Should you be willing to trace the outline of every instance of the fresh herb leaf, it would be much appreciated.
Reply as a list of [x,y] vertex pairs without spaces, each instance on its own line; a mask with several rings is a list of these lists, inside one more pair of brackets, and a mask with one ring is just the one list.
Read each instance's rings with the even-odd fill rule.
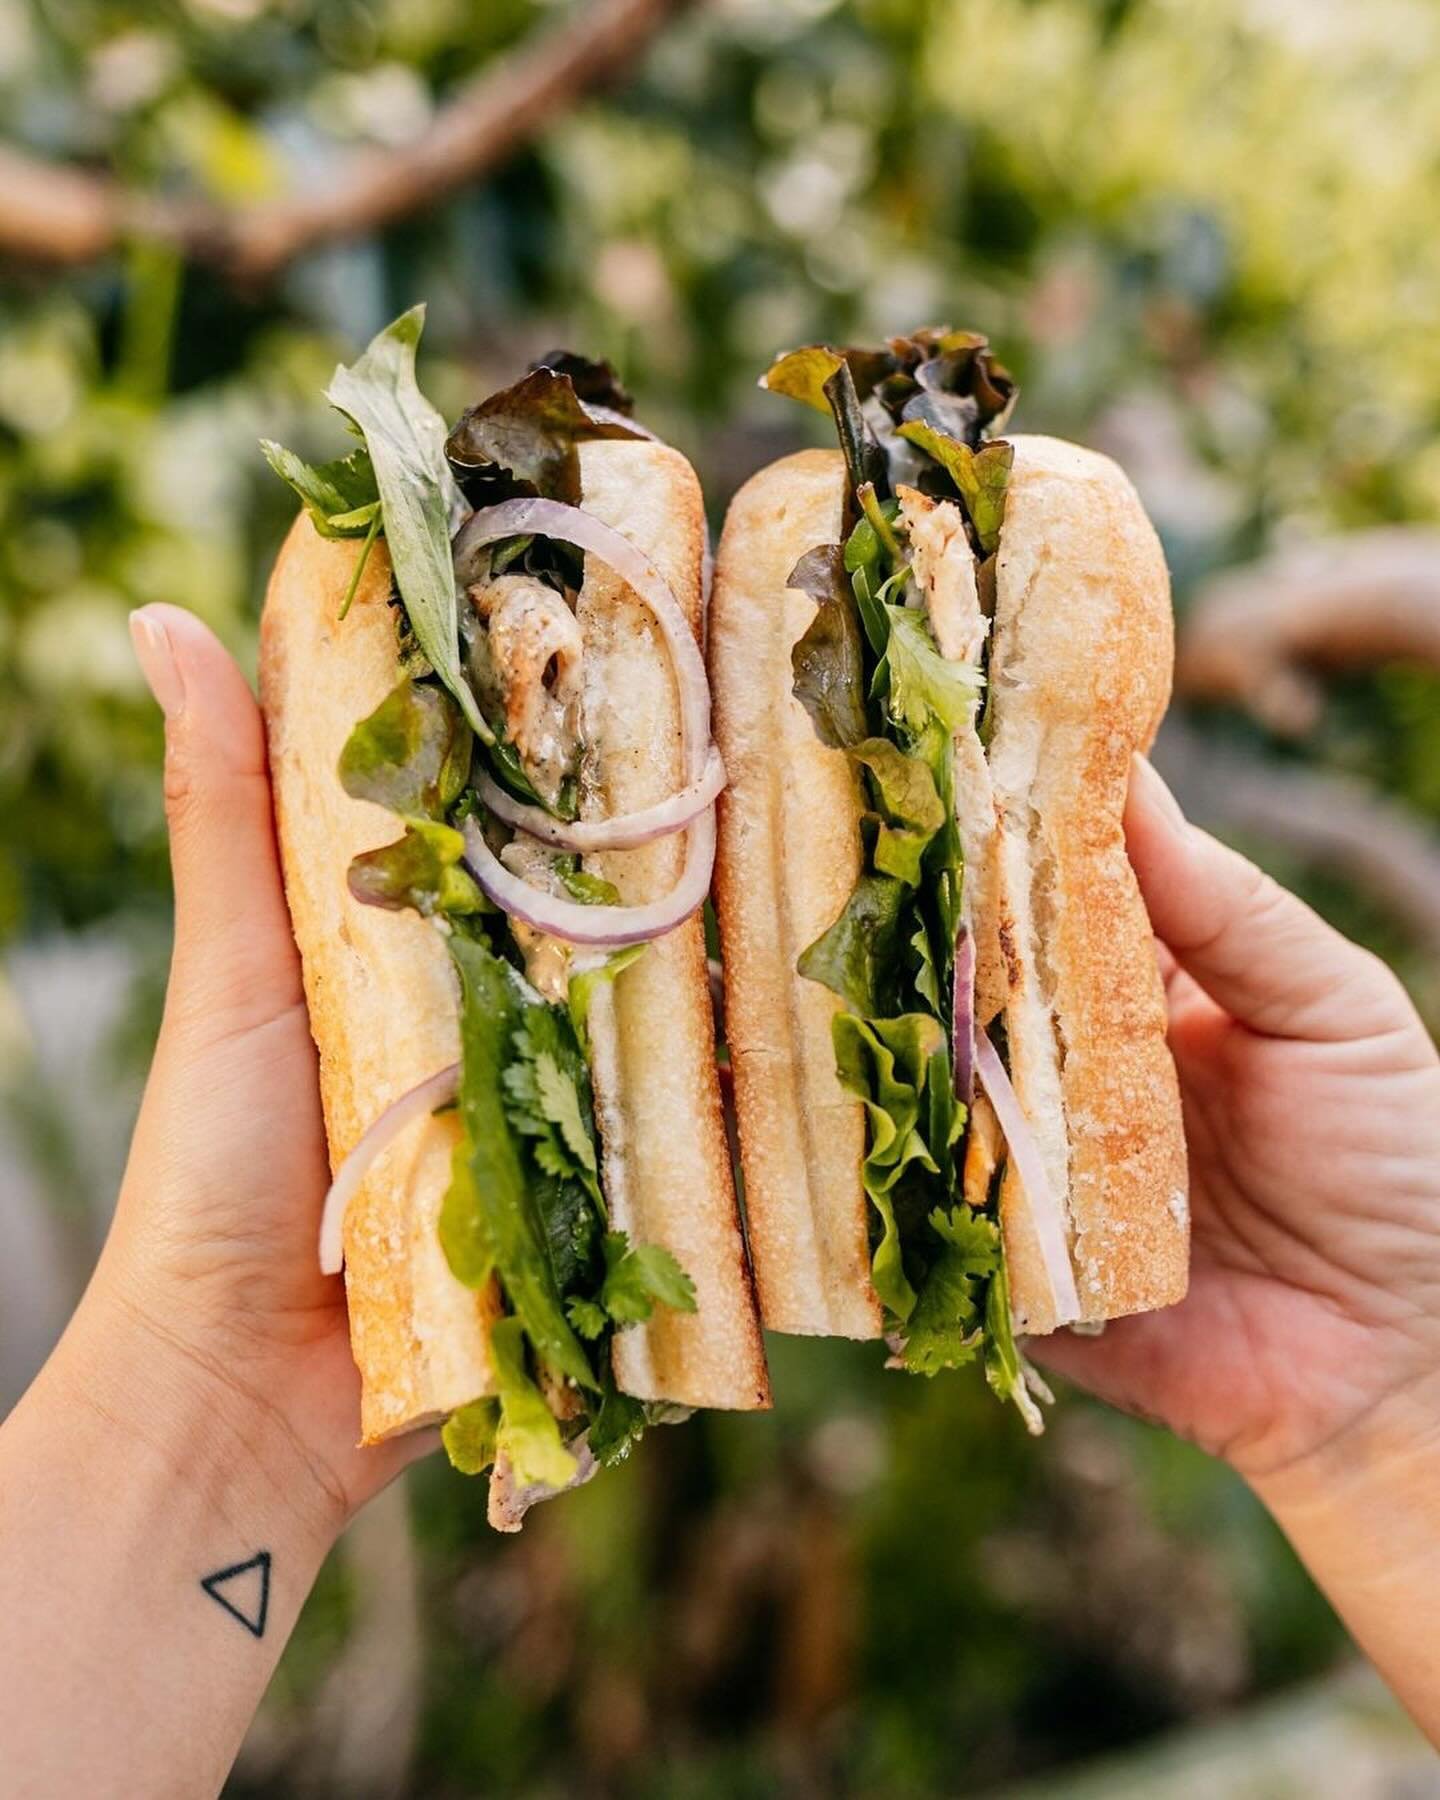
[[656,1409],[620,1391],[616,1385],[612,1373],[606,1368],[601,1403],[590,1424],[587,1439],[592,1454],[602,1466],[611,1467],[624,1460],[639,1440]]
[[440,1236],[450,1265],[461,1281],[478,1268],[492,1268],[540,1358],[557,1372],[592,1390],[597,1384],[589,1359],[566,1319],[525,1164],[522,1139],[509,1118],[503,1073],[514,1057],[513,1043],[530,1007],[541,1004],[513,968],[484,945],[456,934],[448,940],[461,980],[462,1077],[458,1099],[470,1179],[452,1184],[441,1211]]
[[898,878],[913,887],[920,884],[924,852],[945,821],[945,812],[931,768],[919,757],[908,755],[886,737],[869,737],[851,748],[852,759],[868,771],[870,790],[881,820],[871,858],[877,871]]
[[973,451],[968,443],[950,436],[925,419],[917,419],[900,426],[900,435],[921,448],[948,472],[963,502],[982,552],[988,556],[998,548],[1014,454],[1013,444],[997,441]]
[[605,1273],[598,1293],[592,1298],[572,1297],[568,1306],[569,1318],[581,1335],[594,1340],[611,1324],[620,1329],[649,1320],[657,1303],[685,1313],[694,1313],[697,1305],[694,1284],[670,1252],[656,1245],[631,1246],[624,1231],[607,1232],[603,1241]]
[[898,991],[903,942],[902,915],[907,890],[903,883],[887,875],[863,874],[834,924],[803,952],[796,967],[801,975],[831,988],[861,1014],[874,1015],[888,1010]]
[[403,836],[389,845],[353,857],[348,870],[348,889],[356,900],[390,910],[414,909],[426,918],[438,915],[468,916],[495,910],[463,865],[464,839],[459,831],[443,823],[421,819],[407,826]]
[[557,876],[571,897],[585,904],[618,905],[621,899],[619,888],[605,878],[561,860],[555,866]]
[[276,442],[262,439],[259,446],[269,465],[297,493],[319,534],[330,539],[363,536],[372,528],[381,511],[378,487],[368,450],[361,446],[345,457],[317,465],[309,463]]
[[1014,1340],[1007,1273],[1002,1256],[991,1280],[987,1296],[985,1324],[985,1373],[992,1391],[1015,1404],[1029,1432],[1035,1436],[1044,1432],[1044,1420],[1032,1392],[1032,1386],[1042,1399],[1049,1401],[1054,1398],[1025,1362]]
[[565,1488],[578,1472],[576,1460],[564,1446],[556,1419],[525,1365],[526,1329],[520,1317],[498,1319],[489,1330],[489,1348],[499,1401],[499,1419],[496,1437],[496,1454],[504,1455],[521,1485],[539,1485],[556,1490]]
[[[610,405],[585,399],[576,384],[598,391],[581,371],[601,368],[577,358],[564,358],[561,367],[536,366],[519,382],[487,398],[464,414],[446,442],[448,458],[463,471],[486,470],[508,477],[507,489],[513,493],[537,494],[576,506],[582,498],[577,444],[593,439],[638,439],[650,435]],[[612,402],[618,390],[612,386],[608,391]]]
[[864,657],[856,606],[845,572],[840,546],[828,545],[808,552],[793,570],[788,585],[810,594],[818,603],[814,618],[792,649],[793,691],[809,713],[821,742],[832,747],[850,747],[866,737],[869,730],[864,693]]
[[993,1221],[960,1204],[947,1212],[937,1209],[930,1216],[930,1227],[941,1241],[907,1325],[904,1360],[908,1370],[929,1376],[971,1361],[984,1339],[988,1285],[1000,1271],[1002,1263],[999,1230]]
[[514,1058],[502,1074],[510,1120],[515,1129],[532,1140],[531,1149],[540,1168],[549,1175],[579,1180],[602,1215],[604,1206],[598,1178],[598,1159],[590,1121],[591,1106],[588,1073],[569,1018],[560,1008],[539,1004],[526,1007],[525,1022],[513,1039]]
[[668,1250],[653,1244],[630,1245],[624,1231],[607,1232],[603,1244],[606,1272],[599,1299],[610,1319],[620,1327],[649,1320],[657,1303],[691,1315],[697,1308],[695,1285]]
[[[821,410],[832,410],[855,488],[872,481],[879,495],[889,495],[903,482],[943,496],[968,496],[936,445],[952,443],[978,452],[984,435],[1002,429],[1014,401],[1016,383],[990,352],[986,339],[978,333],[929,327],[889,341],[883,350],[810,346],[779,357],[761,385]],[[999,473],[988,468],[979,480],[981,511]],[[983,527],[988,539],[998,528],[998,514]]]
[[495,1398],[484,1398],[472,1402],[458,1409],[442,1426],[442,1442],[452,1466],[460,1473],[474,1476],[483,1472],[494,1463],[500,1415],[500,1404]]
[[408,820],[441,819],[458,798],[468,778],[473,737],[455,705],[442,689],[406,678],[354,729],[342,750],[339,767],[342,785],[349,796],[384,806]]
[[643,954],[647,946],[642,943],[627,946],[609,955],[602,963],[578,970],[572,970],[567,997],[568,1008],[582,1052],[588,1057],[589,1051],[588,1020],[592,1001],[598,988],[611,983]]
[[843,359],[824,385],[824,394],[833,414],[852,489],[858,499],[867,491],[887,490],[889,477],[886,457],[862,411],[854,377],[848,364]]
[[926,615],[918,608],[886,606],[890,629],[885,654],[877,671],[892,720],[918,735],[934,717],[952,734],[967,724],[982,682],[978,671],[970,664],[949,661],[938,651]]
[[598,1301],[573,1294],[566,1302],[567,1318],[580,1336],[590,1341],[596,1340],[608,1329],[610,1321],[605,1309]]
[[486,743],[494,737],[464,676],[459,653],[457,595],[451,557],[451,532],[465,506],[445,455],[445,421],[421,393],[416,379],[415,358],[426,309],[417,305],[377,335],[354,365],[338,367],[326,395],[363,438],[373,465],[395,579],[414,635],[435,673],[454,696],[472,730]]

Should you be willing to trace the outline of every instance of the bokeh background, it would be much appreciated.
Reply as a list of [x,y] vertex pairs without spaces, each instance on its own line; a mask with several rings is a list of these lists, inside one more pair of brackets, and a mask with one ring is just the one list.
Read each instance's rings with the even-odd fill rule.
[[[1184,626],[1180,699],[1158,755],[1191,808],[1391,959],[1434,1022],[1440,999],[1440,6],[1415,0],[577,0],[0,0],[0,1206],[0,1411],[20,1392],[72,1306],[102,1235],[158,1015],[169,929],[158,723],[128,651],[126,611],[158,598],[195,608],[252,664],[261,584],[291,505],[255,450],[262,433],[319,453],[340,441],[319,393],[334,363],[407,304],[430,301],[423,379],[450,413],[561,342],[617,361],[650,423],[698,464],[715,518],[750,469],[805,440],[809,421],[753,385],[775,348],[944,320],[987,329],[1023,384],[1019,423],[1100,444],[1131,470],[1167,542]],[[440,1466],[419,1469],[356,1527],[325,1570],[235,1774],[235,1795],[598,1795],[1440,1794],[1435,1766],[1362,1673],[1332,1616],[1246,1491],[1196,1452],[1066,1394],[1038,1446],[971,1380],[886,1377],[870,1348],[776,1342],[774,1415],[652,1433],[628,1467],[534,1517],[518,1542],[487,1534],[483,1490]]]

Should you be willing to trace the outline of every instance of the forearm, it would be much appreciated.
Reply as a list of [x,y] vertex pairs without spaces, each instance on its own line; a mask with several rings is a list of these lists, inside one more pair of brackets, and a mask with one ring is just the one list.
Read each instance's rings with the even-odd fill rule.
[[[0,1431],[0,1589],[6,1625],[0,1636],[0,1740],[5,1746],[5,1792],[19,1796],[139,1794],[192,1798],[218,1792],[339,1522],[339,1513],[262,1406],[252,1409],[127,1315],[88,1299],[52,1360]],[[205,1588],[204,1579],[253,1560],[251,1568]]]
[[1440,1747],[1440,1383],[1391,1403],[1387,1414],[1304,1465],[1251,1482],[1357,1641],[1430,1739]]

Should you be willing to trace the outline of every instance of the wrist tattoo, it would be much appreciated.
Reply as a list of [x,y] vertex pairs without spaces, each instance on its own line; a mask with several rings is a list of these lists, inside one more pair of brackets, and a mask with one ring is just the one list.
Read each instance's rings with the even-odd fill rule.
[[218,1570],[202,1578],[199,1584],[206,1594],[258,1639],[264,1636],[268,1608],[271,1562],[271,1552],[262,1550],[245,1560]]

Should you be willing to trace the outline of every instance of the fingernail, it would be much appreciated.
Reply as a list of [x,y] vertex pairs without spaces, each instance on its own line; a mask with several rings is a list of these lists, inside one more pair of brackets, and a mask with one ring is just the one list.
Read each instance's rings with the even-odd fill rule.
[[150,608],[142,608],[131,613],[129,619],[130,631],[138,663],[154,698],[167,719],[177,716],[183,709],[185,695],[183,681],[170,639],[164,625]]
[[1177,829],[1184,829],[1187,824],[1183,811],[1167,784],[1149,760],[1137,753],[1132,759],[1132,787],[1139,795],[1144,803],[1165,818],[1168,823]]

